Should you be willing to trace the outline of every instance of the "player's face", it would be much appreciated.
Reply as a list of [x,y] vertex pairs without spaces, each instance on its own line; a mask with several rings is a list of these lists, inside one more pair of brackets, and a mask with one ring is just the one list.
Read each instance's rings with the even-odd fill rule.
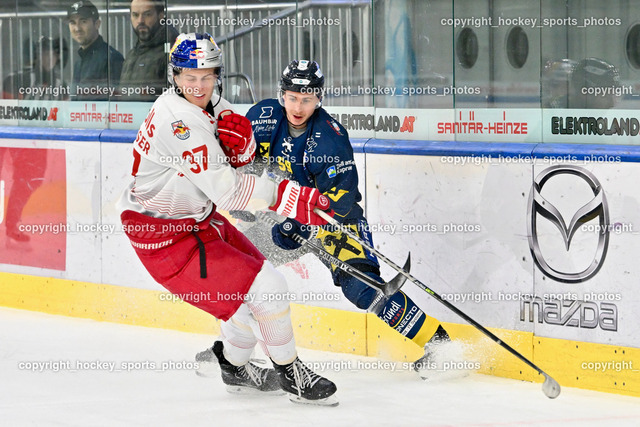
[[189,102],[203,109],[205,109],[212,97],[217,77],[213,69],[185,69],[179,74],[173,78],[184,96]]
[[304,128],[307,122],[313,114],[320,99],[316,95],[310,94],[305,94],[286,90],[283,96],[284,100],[284,106],[287,118],[290,124],[293,128]]
[[130,17],[133,29],[140,41],[149,41],[160,27],[160,20],[164,17],[164,13],[158,13],[154,5],[154,2],[145,0],[132,0],[130,7]]
[[96,40],[99,34],[98,30],[101,22],[99,19],[94,21],[92,18],[84,18],[77,14],[71,16],[68,23],[71,36],[82,48],[87,47]]

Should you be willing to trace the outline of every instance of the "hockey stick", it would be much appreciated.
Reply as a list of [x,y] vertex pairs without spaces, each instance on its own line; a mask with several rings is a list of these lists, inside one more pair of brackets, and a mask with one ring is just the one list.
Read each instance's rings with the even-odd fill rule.
[[498,337],[459,309],[447,301],[427,286],[375,249],[361,239],[347,227],[345,227],[333,218],[320,209],[316,208],[314,212],[330,224],[348,235],[381,259],[388,265],[404,276],[410,281],[429,294],[438,301],[479,330],[499,345],[507,350],[512,354],[545,377],[542,389],[543,393],[548,397],[552,399],[557,397],[561,391],[560,385],[550,376],[528,359],[503,341]]
[[[380,282],[368,276],[359,270],[336,257],[328,252],[319,244],[303,237],[297,234],[293,234],[289,236],[300,244],[305,245],[320,259],[335,265],[341,270],[361,281],[367,285],[381,292],[387,297],[396,293],[406,282],[406,278],[404,274],[398,274],[393,279],[388,282]],[[256,212],[258,219],[272,226],[280,223],[276,220],[268,216],[262,212]],[[409,271],[410,267],[410,253],[403,268]],[[286,223],[285,226],[290,226],[290,223]]]

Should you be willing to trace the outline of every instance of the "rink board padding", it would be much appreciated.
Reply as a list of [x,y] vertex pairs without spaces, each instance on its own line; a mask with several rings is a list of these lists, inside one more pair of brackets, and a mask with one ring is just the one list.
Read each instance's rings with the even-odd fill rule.
[[[66,280],[62,279],[6,273],[0,273],[0,306],[43,312],[53,314],[140,326],[172,329],[186,332],[219,335],[219,321],[168,292]],[[362,355],[367,355],[366,316],[362,313],[295,304],[291,304],[291,314],[297,345],[321,350]]]
[[174,300],[168,292],[157,291],[109,285],[102,285],[91,283],[8,273],[0,273],[0,305],[5,306],[60,315],[141,326],[164,328],[199,333],[219,333],[218,323],[211,316],[179,300]]
[[326,351],[363,355],[367,355],[367,344],[368,340],[367,333],[367,318],[363,313],[291,303],[291,317],[297,345],[304,347]]
[[[640,299],[636,284],[640,271],[635,255],[640,252],[640,195],[636,190],[640,177],[640,146],[611,145],[618,140],[610,134],[598,139],[561,139],[567,142],[591,142],[595,144],[543,144],[531,139],[517,143],[375,139],[361,135],[353,142],[363,200],[375,247],[401,265],[411,252],[412,274],[559,380],[560,384],[640,396],[639,366],[640,328],[636,314]],[[0,220],[0,252],[4,256],[0,276],[0,305],[100,320],[210,334],[218,333],[216,321],[184,302],[177,302],[148,275],[122,232],[115,201],[131,180],[133,130],[85,130],[8,127],[0,128],[0,147],[55,151],[58,176],[63,169],[65,177],[55,186],[45,183],[35,191],[24,211],[25,218],[41,215],[38,206],[56,206],[56,212],[66,212],[66,218],[47,219],[50,228],[33,232],[31,240],[59,242],[36,248],[56,260],[56,264],[11,262],[12,257],[37,262],[33,246],[7,246]],[[304,255],[299,261],[278,266],[289,284],[294,328],[299,346],[410,363],[421,355],[421,349],[385,326],[376,316],[355,309],[333,284],[328,270],[312,255]],[[408,282],[403,289],[424,311],[442,321],[452,337],[464,345],[479,372],[530,381],[541,380],[535,372],[474,329],[418,287]],[[576,274],[597,264],[587,276],[565,280],[540,268],[542,260],[557,270]],[[593,208],[587,218],[575,213],[588,203]],[[383,265],[382,276],[388,281],[396,273]],[[5,174],[0,176],[10,190],[13,177]],[[585,219],[580,227],[571,226],[571,219]],[[570,232],[572,238],[562,237],[562,226]],[[547,201],[557,209],[540,209]],[[554,214],[562,213],[564,225]]]
[[534,342],[535,359],[539,366],[554,366],[553,375],[560,385],[636,396],[640,396],[640,349],[636,348],[585,342],[575,342],[559,339],[540,337],[535,337]]

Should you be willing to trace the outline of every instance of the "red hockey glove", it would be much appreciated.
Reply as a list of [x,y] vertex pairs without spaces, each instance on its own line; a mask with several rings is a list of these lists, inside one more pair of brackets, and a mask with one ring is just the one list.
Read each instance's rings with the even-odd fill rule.
[[[317,225],[325,225],[327,222],[312,211],[317,207],[322,210],[328,210],[331,206],[328,198],[320,193],[317,189],[308,187],[301,187],[288,180],[283,180],[279,185],[277,193],[277,200],[275,204],[268,208],[279,214],[296,220],[304,224]],[[334,212],[330,209],[327,213],[333,217]]]
[[234,113],[230,110],[225,110],[218,115],[218,133],[222,148],[225,154],[229,159],[229,163],[234,167],[238,167],[243,166],[251,162],[255,156],[255,142],[250,121],[244,116]]

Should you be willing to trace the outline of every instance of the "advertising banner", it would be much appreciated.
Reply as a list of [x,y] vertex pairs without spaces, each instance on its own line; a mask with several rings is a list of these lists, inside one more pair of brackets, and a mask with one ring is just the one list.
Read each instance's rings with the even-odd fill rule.
[[66,210],[66,172],[65,151],[61,149],[10,147],[0,147],[0,198],[2,202],[0,209],[0,263],[60,270],[65,270],[67,221]]
[[640,143],[640,122],[637,116],[637,110],[627,110],[571,109],[544,109],[542,118],[543,134],[543,142],[570,143],[589,143],[634,145]]
[[64,122],[63,113],[64,107],[69,103],[61,101],[29,101],[7,100],[0,100],[0,125],[11,126],[51,127],[62,127]]
[[635,256],[640,249],[640,220],[637,214],[634,184],[638,179],[637,167],[630,163],[614,162],[593,163],[581,161],[550,164],[537,163],[534,167],[534,180],[528,192],[527,225],[529,245],[535,266],[532,293],[520,302],[520,321],[524,324],[534,324],[537,334],[575,340],[637,346],[639,329],[635,312],[640,300],[632,278],[638,274]]

